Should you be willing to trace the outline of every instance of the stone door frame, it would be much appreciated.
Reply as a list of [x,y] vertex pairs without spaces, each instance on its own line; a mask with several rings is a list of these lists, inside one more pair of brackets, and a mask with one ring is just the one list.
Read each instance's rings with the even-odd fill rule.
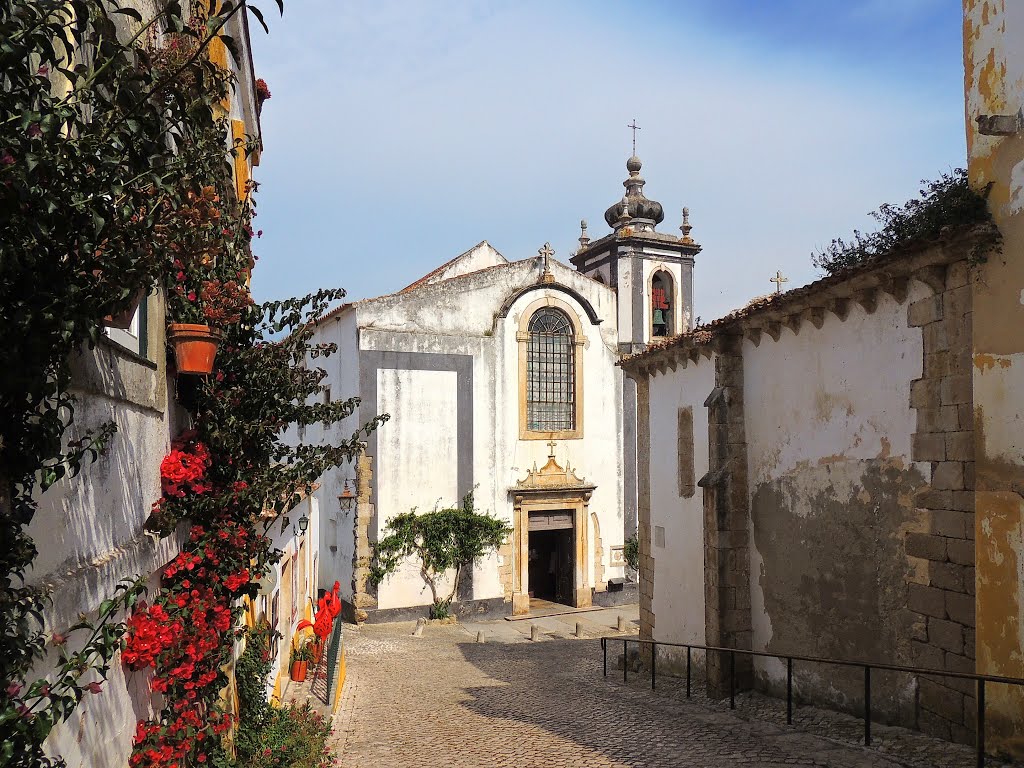
[[514,494],[513,573],[512,615],[524,615],[530,611],[529,584],[529,516],[531,512],[569,511],[572,515],[574,551],[573,607],[589,607],[592,603],[592,590],[588,583],[591,560],[588,543],[589,537],[589,505],[592,489],[576,489],[559,491],[548,489],[541,491],[531,492],[521,490]]

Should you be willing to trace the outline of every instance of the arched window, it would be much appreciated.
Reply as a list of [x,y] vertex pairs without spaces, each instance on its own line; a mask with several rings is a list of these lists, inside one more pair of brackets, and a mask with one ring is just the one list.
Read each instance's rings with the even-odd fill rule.
[[651,337],[666,337],[675,334],[673,321],[674,311],[673,301],[674,295],[672,276],[666,271],[657,271],[653,277],[651,285]]
[[576,430],[575,383],[576,372],[573,324],[563,311],[550,307],[542,307],[531,317],[528,328],[526,371],[526,413],[527,429],[531,431],[554,432]]

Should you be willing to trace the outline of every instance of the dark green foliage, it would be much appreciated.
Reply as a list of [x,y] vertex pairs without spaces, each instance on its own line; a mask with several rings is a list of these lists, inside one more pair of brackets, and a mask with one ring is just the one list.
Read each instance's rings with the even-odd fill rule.
[[[992,222],[985,199],[971,188],[965,169],[956,169],[934,181],[923,181],[919,199],[912,199],[900,206],[884,204],[870,214],[881,226],[877,232],[865,233],[855,230],[851,240],[836,239],[826,248],[811,254],[814,266],[831,275],[917,242],[933,240],[949,229],[953,230]],[[1000,236],[993,226],[991,234],[978,243],[971,255],[973,261],[983,261],[989,253],[999,248]]]
[[246,646],[244,651],[235,663],[235,682],[239,703],[239,731],[263,728],[270,718],[271,710],[266,693],[266,684],[273,665],[273,658],[271,652],[271,641],[277,634],[265,621],[256,627],[246,631]]
[[[415,510],[393,517],[387,525],[388,534],[375,545],[370,570],[370,581],[378,585],[388,574],[393,573],[406,558],[415,555],[419,561],[421,575],[431,591],[433,599],[431,618],[444,618],[449,615],[451,603],[457,592],[459,580],[463,569],[488,552],[501,546],[512,530],[508,524],[489,515],[475,512],[472,492],[464,497],[459,507],[438,509],[419,515]],[[446,596],[439,596],[437,579],[450,570],[455,570],[450,593]]]
[[332,754],[326,743],[332,731],[328,721],[316,712],[307,703],[301,706],[289,705],[279,709],[271,707],[267,721],[261,727],[253,729],[243,727],[238,731],[236,765],[245,768],[324,768],[334,764]]

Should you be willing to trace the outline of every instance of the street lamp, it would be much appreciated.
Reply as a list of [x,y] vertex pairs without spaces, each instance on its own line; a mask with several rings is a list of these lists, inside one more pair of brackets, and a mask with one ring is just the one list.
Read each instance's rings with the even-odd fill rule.
[[342,494],[338,496],[341,508],[345,513],[351,511],[355,500],[355,495],[352,489],[350,488],[348,479],[345,479],[344,486]]
[[298,519],[298,528],[301,533],[305,533],[308,528],[309,524],[309,518],[304,514]]

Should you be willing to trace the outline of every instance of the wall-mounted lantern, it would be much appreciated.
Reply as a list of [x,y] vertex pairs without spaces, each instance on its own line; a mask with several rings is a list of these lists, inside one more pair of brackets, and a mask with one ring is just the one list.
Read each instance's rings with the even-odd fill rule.
[[352,510],[355,499],[355,495],[352,489],[350,488],[348,479],[345,479],[344,486],[342,494],[338,496],[341,508],[344,512],[349,512]]
[[298,519],[298,527],[300,532],[304,534],[307,530],[309,525],[309,518],[304,514]]

